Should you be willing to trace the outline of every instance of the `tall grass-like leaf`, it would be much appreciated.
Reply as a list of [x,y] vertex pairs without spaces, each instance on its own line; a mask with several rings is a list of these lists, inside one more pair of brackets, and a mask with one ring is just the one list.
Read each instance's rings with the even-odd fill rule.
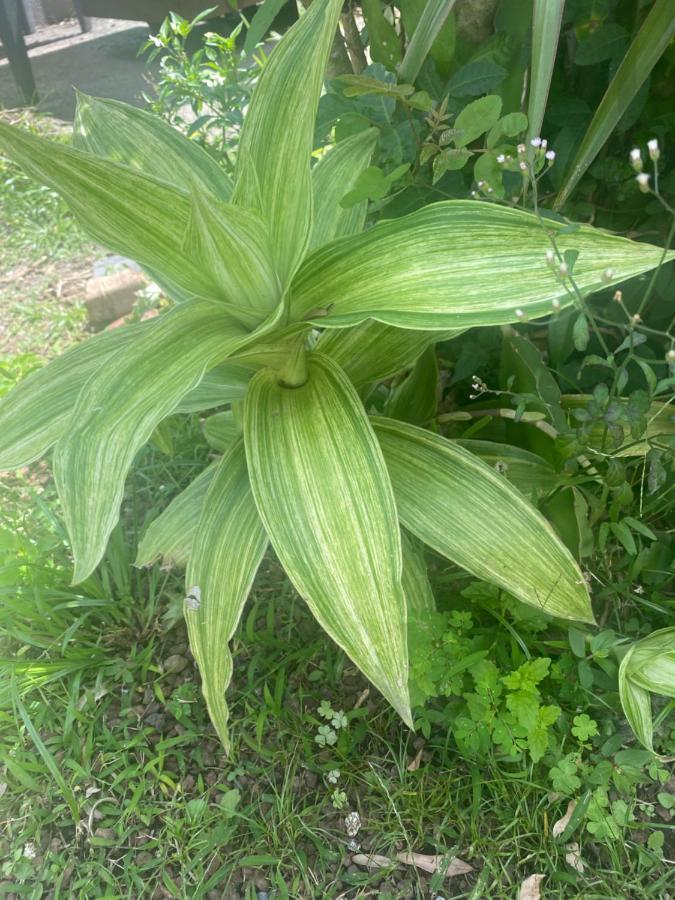
[[[228,715],[225,692],[232,676],[232,659],[228,644],[238,623],[242,610],[268,543],[268,539],[250,489],[243,443],[240,438],[218,463],[205,500],[194,540],[186,577],[188,596],[185,611],[191,649],[200,669],[203,692],[211,719],[226,749],[229,745],[227,725]],[[190,603],[190,595],[197,597],[197,601]]]
[[229,177],[206,151],[195,142],[190,140],[155,114],[117,100],[98,98],[78,92],[76,114],[73,126],[73,143],[76,148],[105,159],[124,164],[168,183],[182,190],[191,183],[197,184],[208,194],[228,202],[232,192],[232,183]]
[[225,318],[219,305],[202,301],[193,301],[174,308],[158,319],[154,326],[100,367],[81,391],[66,430],[57,443],[54,456],[54,473],[75,560],[74,583],[80,582],[90,574],[104,553],[108,538],[118,518],[127,473],[137,451],[148,440],[158,423],[174,409],[183,395],[198,382],[204,372],[251,338],[248,333]]
[[316,115],[324,73],[342,4],[341,0],[314,0],[310,7],[273,50],[254,90],[242,131],[237,159],[234,199],[237,204],[261,211],[270,228],[273,256],[280,277],[284,286],[300,261],[310,238],[312,210],[312,195],[310,165]]
[[320,247],[338,237],[357,233],[363,230],[367,212],[367,199],[347,208],[341,207],[340,202],[353,187],[360,174],[369,164],[378,136],[377,128],[367,129],[341,141],[321,157],[312,170],[312,181],[314,200],[314,215],[309,249]]
[[[390,325],[423,330],[456,328],[514,322],[522,314],[534,317],[550,312],[553,299],[565,306],[572,303],[572,296],[545,260],[550,241],[534,214],[476,201],[444,201],[398,219],[382,222],[361,234],[339,239],[309,255],[291,285],[290,309],[294,320],[308,319],[323,327],[347,327],[371,318]],[[547,220],[546,227],[555,233],[561,251],[576,250],[579,254],[573,274],[580,289],[587,292],[650,270],[660,264],[664,250],[648,244],[637,243],[585,225],[567,234],[560,223]],[[602,280],[606,269],[612,269],[609,283]],[[325,310],[323,315],[314,315],[316,308]]]
[[531,65],[528,108],[528,139],[540,135],[555,61],[561,26],[565,0],[533,0],[532,44]]
[[409,619],[422,619],[436,610],[435,600],[428,576],[423,547],[421,543],[403,530],[401,534],[403,561],[402,583],[406,598]]
[[628,651],[621,662],[618,675],[619,694],[622,707],[628,723],[639,740],[646,748],[653,751],[653,723],[650,692],[645,688],[634,682],[630,675],[630,666],[633,654],[637,645],[633,645]]
[[180,493],[175,497],[161,514],[151,522],[139,544],[135,565],[139,567],[151,565],[161,557],[164,566],[186,566],[190,557],[193,541],[201,515],[205,498],[215,474],[218,463],[213,463],[203,471]]
[[327,329],[317,341],[317,349],[332,358],[343,370],[357,388],[391,377],[414,363],[424,350],[438,341],[447,340],[462,333],[463,329],[451,330],[446,332],[432,331],[415,331],[383,324],[377,321],[369,320],[349,329]]
[[401,585],[401,549],[399,529],[392,490],[379,446],[355,389],[336,364],[319,353],[308,358],[309,378],[300,388],[281,387],[273,370],[263,370],[253,378],[244,405],[244,436],[253,494],[272,544],[291,581],[306,600],[319,623],[393,705],[405,721],[410,723],[405,599]]
[[656,0],[635,37],[607,89],[597,109],[572,162],[555,202],[555,208],[561,208],[574,188],[593,161],[642,85],[669,44],[675,32],[675,18],[672,0]]
[[63,432],[81,389],[91,375],[108,359],[128,346],[156,323],[150,321],[140,325],[128,326],[98,335],[78,345],[26,377],[7,395],[0,400],[0,471],[14,469],[37,460],[53,446]]
[[478,577],[498,585],[526,603],[552,615],[592,622],[593,617],[586,585],[578,565],[546,520],[509,482],[466,450],[437,435],[413,426],[386,419],[375,419],[373,423],[389,470],[401,523],[427,545]]
[[204,218],[198,209],[195,214],[190,196],[167,183],[126,166],[34,136],[23,130],[0,123],[0,147],[23,167],[27,174],[48,185],[61,194],[86,230],[95,240],[112,250],[130,257],[149,269],[158,271],[165,282],[183,294],[220,300],[237,307],[244,297],[252,303],[255,297],[262,317],[279,301],[279,285],[272,266],[267,230],[258,214],[215,200],[202,199],[201,204],[210,208],[215,240],[220,245],[220,257],[228,260],[228,280],[221,283],[222,267],[214,268],[214,256],[186,243],[189,231],[196,228],[194,216],[201,222]]
[[413,83],[417,77],[423,64],[455,3],[455,0],[427,0],[426,4],[409,43],[399,70],[399,80],[404,83]]

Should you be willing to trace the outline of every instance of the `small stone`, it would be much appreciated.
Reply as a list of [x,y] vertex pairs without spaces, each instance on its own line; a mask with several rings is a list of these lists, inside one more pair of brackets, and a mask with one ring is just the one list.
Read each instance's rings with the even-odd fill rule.
[[178,654],[173,654],[164,661],[163,668],[165,673],[180,673],[188,666],[188,660],[184,657]]

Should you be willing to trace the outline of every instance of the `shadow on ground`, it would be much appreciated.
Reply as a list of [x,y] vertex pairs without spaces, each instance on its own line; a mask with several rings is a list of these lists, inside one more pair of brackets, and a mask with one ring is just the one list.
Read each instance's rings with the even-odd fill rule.
[[[138,51],[148,34],[148,27],[139,23],[100,19],[95,19],[92,32],[81,34],[77,22],[73,21],[40,29],[26,39],[39,96],[38,111],[71,122],[75,111],[75,95],[73,87],[93,95],[110,97],[141,105],[141,94],[147,87],[146,79],[149,69],[146,60],[138,57]],[[11,109],[25,105],[4,56],[0,51],[0,108]]]

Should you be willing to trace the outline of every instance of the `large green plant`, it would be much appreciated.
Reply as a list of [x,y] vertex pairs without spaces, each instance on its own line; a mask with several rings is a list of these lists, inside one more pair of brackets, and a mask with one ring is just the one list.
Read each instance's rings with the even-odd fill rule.
[[[481,202],[447,201],[364,231],[366,203],[343,208],[339,202],[369,162],[375,135],[365,131],[337,145],[311,168],[312,137],[323,75],[342,0],[316,0],[274,51],[256,87],[243,129],[233,185],[202,150],[150,115],[117,103],[81,98],[73,150],[2,125],[0,144],[29,173],[60,191],[94,239],[140,261],[176,304],[155,320],[92,338],[20,383],[0,407],[0,468],[22,466],[54,447],[53,468],[75,559],[74,581],[85,579],[99,563],[119,514],[126,476],[138,450],[168,414],[234,403],[236,415],[219,430],[225,451],[151,526],[138,553],[140,565],[163,553],[188,562],[185,616],[213,722],[227,744],[227,709],[224,697],[232,666],[228,645],[268,542],[320,623],[410,724],[406,610],[422,615],[430,597],[412,545],[402,528],[461,566],[553,616],[593,621],[587,586],[575,561],[541,514],[504,478],[463,446],[416,426],[385,418],[370,419],[358,391],[410,364],[432,343],[467,327],[509,322],[573,303],[566,281],[545,262],[549,239],[535,216]],[[589,228],[550,222],[559,248],[575,259],[575,283],[585,291],[647,271],[659,263],[663,251]]]

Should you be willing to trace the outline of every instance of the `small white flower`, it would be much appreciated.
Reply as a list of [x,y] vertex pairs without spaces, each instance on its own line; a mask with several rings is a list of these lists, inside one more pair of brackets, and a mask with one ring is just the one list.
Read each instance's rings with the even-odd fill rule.
[[635,314],[631,316],[631,320],[633,324],[637,324],[643,320],[639,314]]
[[640,191],[646,193],[650,191],[649,184],[650,174],[641,172],[636,177]]
[[630,151],[629,158],[632,166],[636,172],[641,172],[643,165],[641,156],[641,152],[639,148],[635,148]]
[[623,299],[622,291],[620,290],[616,290],[613,296],[613,300],[616,302],[621,303]]
[[667,362],[671,364],[675,364],[675,349],[673,348],[672,348],[668,350],[666,354],[666,358]]
[[504,154],[499,154],[496,158],[497,163],[501,165],[505,164],[506,158]]
[[523,155],[525,154],[527,149],[525,144],[521,143],[517,147],[518,154],[522,156]]
[[660,151],[657,139],[650,139],[647,143],[650,159],[653,161],[657,161],[660,156]]
[[604,282],[611,282],[615,278],[616,274],[615,270],[611,268],[607,268],[602,272],[601,279]]
[[552,164],[553,163],[556,157],[556,153],[552,150],[548,150],[545,154],[546,161],[547,159],[550,164]]
[[514,314],[518,320],[524,320],[525,318],[525,313],[522,309],[518,308],[519,309],[516,309]]
[[520,170],[524,172],[527,171],[527,165],[525,161],[520,161],[519,166]]
[[37,850],[34,842],[30,841],[24,845],[23,852],[23,856],[28,859],[35,859],[37,855]]
[[569,274],[569,268],[566,262],[562,262],[559,267],[558,270],[559,275],[564,278]]
[[477,191],[473,190],[471,192],[471,197],[475,199],[478,199],[479,196]]
[[540,137],[536,137],[531,139],[530,143],[532,147],[536,148],[540,147],[542,143],[542,139]]
[[487,183],[483,180],[482,180],[478,182],[478,187],[479,189],[483,189],[486,185]]
[[552,265],[556,262],[556,257],[555,252],[551,249],[546,250],[546,261],[548,265]]
[[552,306],[555,311],[556,311],[560,310],[561,306],[561,301],[557,298],[553,298],[552,302]]
[[547,149],[548,143],[546,139],[542,139],[541,144],[541,150],[544,151]]

